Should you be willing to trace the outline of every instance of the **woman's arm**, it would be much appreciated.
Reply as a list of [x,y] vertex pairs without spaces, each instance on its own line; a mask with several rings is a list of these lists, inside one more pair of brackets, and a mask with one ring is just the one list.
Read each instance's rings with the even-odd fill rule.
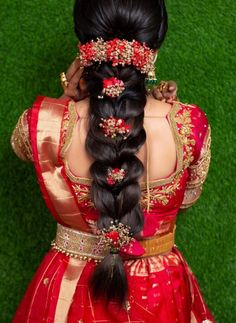
[[[26,109],[20,117],[14,130],[11,137],[11,145],[14,151],[19,158],[25,161],[33,161],[33,157],[29,138],[28,119],[29,109]],[[67,86],[64,82],[62,85],[64,92],[60,98],[62,99],[69,98],[75,101],[87,96],[86,89],[86,85],[82,77],[83,71],[80,67],[80,63],[78,59],[75,59],[72,63],[66,72]],[[161,81],[160,84],[151,91],[151,94],[158,100],[169,102],[176,100],[177,86],[174,81]]]
[[[197,202],[202,192],[204,182],[206,180],[209,169],[211,157],[211,128],[205,115],[201,110],[200,112],[201,117],[199,119],[200,126],[198,128],[197,134],[195,138],[197,148],[195,154],[197,154],[197,157],[192,164],[188,167],[189,177],[187,183],[183,201],[180,209],[185,209],[190,207]],[[201,134],[203,136],[200,138]]]
[[[62,85],[64,92],[60,98],[70,98],[76,101],[86,96],[87,96],[86,89],[86,85],[82,77],[83,72],[83,68],[80,67],[80,63],[79,59],[75,59],[69,67],[65,75],[66,77],[66,83],[62,83]],[[170,103],[177,100],[177,86],[176,82],[172,81],[161,81],[156,88],[155,86],[150,93],[156,99],[161,101],[165,101],[168,103]]]
[[11,138],[11,145],[13,150],[18,157],[23,160],[26,161],[32,162],[33,160],[32,150],[31,147],[29,137],[28,116],[30,109],[26,109],[23,113],[19,118],[17,123],[13,131]]

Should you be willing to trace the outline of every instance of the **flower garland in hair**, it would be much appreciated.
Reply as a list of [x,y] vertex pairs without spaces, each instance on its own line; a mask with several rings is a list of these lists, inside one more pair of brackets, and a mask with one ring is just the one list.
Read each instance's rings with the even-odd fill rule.
[[141,43],[135,40],[129,41],[122,39],[115,38],[109,41],[105,41],[101,38],[97,38],[97,40],[92,40],[82,45],[79,45],[80,57],[80,63],[81,67],[85,67],[90,66],[95,62],[101,63],[102,62],[112,62],[112,66],[122,65],[123,66],[128,65],[132,65],[136,67],[142,74],[147,74],[156,69],[154,64],[156,55],[156,50],[150,49],[145,43]]
[[105,137],[116,138],[118,134],[124,136],[124,139],[127,139],[127,135],[129,134],[130,130],[130,125],[126,124],[124,120],[124,119],[114,117],[110,116],[109,118],[101,118],[101,122],[102,121],[99,125],[102,129]]

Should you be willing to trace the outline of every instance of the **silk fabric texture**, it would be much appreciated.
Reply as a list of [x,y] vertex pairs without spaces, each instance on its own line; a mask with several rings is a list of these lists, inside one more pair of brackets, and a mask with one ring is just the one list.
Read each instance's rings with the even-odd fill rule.
[[[175,245],[169,253],[142,259],[125,260],[124,263],[127,274],[129,289],[127,303],[121,309],[115,301],[106,306],[103,300],[94,300],[87,284],[96,265],[93,261],[83,261],[66,255],[51,249],[47,252],[36,272],[13,318],[13,323],[66,322],[72,323],[79,322],[150,322],[171,323],[175,322],[186,323],[215,322],[213,317],[204,300],[197,281],[189,266],[181,253]],[[78,120],[75,110],[74,101],[60,100],[44,97],[38,97],[33,106],[21,116],[12,136],[12,148],[21,159],[33,161],[42,194],[47,206],[58,223],[78,230],[94,233],[98,214],[89,196],[90,180],[74,176],[64,161],[64,155],[70,143],[73,128]],[[177,163],[175,172],[165,179],[141,184],[142,193],[141,204],[143,208],[145,221],[142,233],[142,238],[149,238],[157,234],[165,233],[176,219],[180,208],[186,208],[194,204],[201,194],[202,186],[207,174],[210,160],[210,126],[205,114],[199,107],[176,102],[167,116],[177,147]]]

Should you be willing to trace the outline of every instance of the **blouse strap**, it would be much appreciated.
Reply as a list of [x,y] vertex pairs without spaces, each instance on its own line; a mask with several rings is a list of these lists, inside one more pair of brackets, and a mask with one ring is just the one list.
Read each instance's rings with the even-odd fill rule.
[[151,211],[150,210],[150,187],[149,183],[150,179],[149,174],[149,138],[147,129],[144,125],[144,127],[146,134],[146,150],[147,154],[146,161],[146,181],[147,197],[147,212]]

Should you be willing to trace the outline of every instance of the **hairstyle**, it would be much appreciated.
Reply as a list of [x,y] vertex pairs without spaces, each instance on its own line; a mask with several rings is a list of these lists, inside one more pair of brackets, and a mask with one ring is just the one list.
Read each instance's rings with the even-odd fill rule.
[[[99,212],[98,229],[110,228],[111,221],[117,220],[130,228],[131,233],[135,238],[142,230],[144,219],[140,203],[141,189],[138,181],[144,171],[144,167],[142,163],[135,155],[146,141],[146,134],[143,127],[144,109],[146,102],[145,76],[133,66],[118,66],[114,67],[108,62],[102,62],[101,64],[95,63],[91,66],[85,68],[83,77],[86,81],[90,100],[89,115],[89,129],[86,140],[86,150],[95,160],[91,166],[90,171],[92,177],[91,194],[92,201]],[[114,38],[125,39],[129,41],[135,40],[146,43],[151,49],[158,49],[163,41],[167,30],[167,15],[164,0],[76,0],[74,8],[74,14],[75,32],[82,44],[100,37],[106,41]],[[128,291],[128,285],[122,258],[117,254],[109,253],[101,263],[97,265],[90,282],[94,298],[103,297],[107,301],[116,300],[123,305]],[[102,118],[106,118],[111,116],[124,119],[126,123],[131,124],[131,130],[126,140],[119,138],[115,140],[104,136],[99,125]],[[103,80],[110,77],[116,77],[125,83],[125,91],[118,98],[112,98],[105,96],[101,101],[98,97],[103,87]],[[111,166],[125,169],[126,175],[122,181],[110,186],[106,183],[107,171]]]

